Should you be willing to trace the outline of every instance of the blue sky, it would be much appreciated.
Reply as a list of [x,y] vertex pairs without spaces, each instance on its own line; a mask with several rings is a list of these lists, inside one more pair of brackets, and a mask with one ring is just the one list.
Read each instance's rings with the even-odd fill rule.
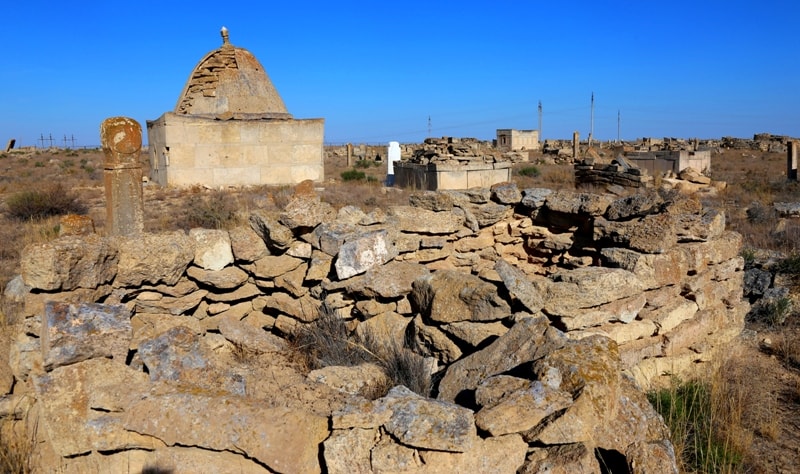
[[99,144],[99,124],[106,116],[127,115],[143,124],[173,109],[184,84],[198,60],[221,44],[219,30],[224,24],[230,31],[230,43],[248,49],[261,61],[294,118],[326,118],[326,142],[419,142],[427,136],[429,116],[432,136],[494,138],[497,128],[537,129],[537,103],[543,102],[543,138],[569,138],[575,129],[585,138],[590,130],[591,93],[595,96],[594,137],[603,140],[616,139],[618,111],[623,139],[642,137],[747,137],[763,132],[800,137],[800,37],[793,25],[800,24],[800,3],[793,1],[593,1],[394,2],[308,1],[282,2],[129,2],[43,2],[32,0],[5,4],[0,34],[5,56],[0,79],[0,141],[15,137],[19,145],[36,145],[42,133],[62,146],[64,134],[79,146]]

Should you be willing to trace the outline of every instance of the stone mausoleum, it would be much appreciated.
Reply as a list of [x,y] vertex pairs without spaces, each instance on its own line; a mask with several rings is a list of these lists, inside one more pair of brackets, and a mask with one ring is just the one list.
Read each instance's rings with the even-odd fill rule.
[[323,148],[324,118],[294,120],[260,62],[248,50],[230,45],[227,28],[221,30],[223,42],[221,47],[205,55],[193,70],[172,112],[167,112],[154,121],[147,121],[150,162],[150,179],[161,185],[185,186],[198,184],[216,187],[234,185],[293,184],[309,179],[320,182],[324,176]]

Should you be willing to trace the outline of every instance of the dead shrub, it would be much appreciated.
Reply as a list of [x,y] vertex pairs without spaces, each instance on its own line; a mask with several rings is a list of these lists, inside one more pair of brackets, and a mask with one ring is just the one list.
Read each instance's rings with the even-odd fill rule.
[[30,190],[17,193],[9,197],[6,202],[9,215],[14,218],[22,220],[30,220],[53,216],[71,214],[85,214],[87,210],[85,205],[79,201],[78,197],[59,183],[39,190]]
[[236,212],[237,208],[234,197],[224,192],[218,191],[214,191],[208,194],[194,193],[188,197],[185,206],[186,209],[184,215],[179,224],[183,228],[188,229],[195,228],[220,229],[229,228],[237,222]]
[[328,366],[353,366],[368,362],[374,362],[376,357],[368,352],[364,346],[357,341],[353,340],[353,336],[346,323],[335,311],[335,310],[324,304],[320,307],[318,319],[304,326],[292,336],[292,341],[297,350],[301,353],[308,368],[313,370]]
[[771,352],[777,356],[783,363],[791,367],[800,368],[800,336],[795,331],[787,330],[776,335],[774,342],[773,341]]
[[372,363],[380,366],[391,382],[382,388],[379,393],[369,394],[376,398],[386,394],[391,386],[402,385],[423,396],[429,396],[431,387],[431,378],[425,359],[396,341],[384,343],[374,334],[369,331],[358,332],[349,330],[345,321],[334,310],[323,304],[320,309],[319,317],[313,322],[301,327],[292,337],[293,345],[301,355],[301,359],[308,368],[312,370],[328,366],[354,366],[366,363]]
[[0,426],[0,472],[6,473],[23,474],[33,473],[33,440],[27,433],[24,422],[12,421],[5,421]]

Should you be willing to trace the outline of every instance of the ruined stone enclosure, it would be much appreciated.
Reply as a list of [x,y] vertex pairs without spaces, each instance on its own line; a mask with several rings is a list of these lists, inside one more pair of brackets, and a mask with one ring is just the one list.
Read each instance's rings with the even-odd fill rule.
[[324,176],[323,149],[324,119],[293,119],[260,62],[248,50],[229,44],[227,30],[222,28],[223,45],[203,57],[192,72],[173,111],[147,123],[151,180],[163,186],[172,185],[184,186],[199,184],[217,187],[230,185],[295,184],[305,180],[321,181]]
[[[742,301],[743,269],[739,234],[725,230],[725,216],[690,197],[645,192],[627,197],[517,187],[506,182],[489,188],[413,194],[408,205],[366,211],[350,206],[337,211],[303,186],[282,212],[252,211],[247,225],[230,229],[110,237],[70,236],[25,248],[13,298],[25,304],[10,357],[12,384],[0,385],[0,416],[16,416],[37,427],[37,459],[64,472],[141,472],[145,467],[184,472],[544,472],[602,472],[599,466],[613,463],[615,472],[676,472],[675,456],[664,426],[641,390],[701,370],[741,331],[748,304]],[[354,332],[370,331],[386,345],[399,342],[426,359],[436,381],[431,396],[418,395],[399,385],[375,400],[364,397],[384,374],[373,364],[326,367],[303,373],[291,360],[287,336],[318,321],[324,311],[345,321]]]

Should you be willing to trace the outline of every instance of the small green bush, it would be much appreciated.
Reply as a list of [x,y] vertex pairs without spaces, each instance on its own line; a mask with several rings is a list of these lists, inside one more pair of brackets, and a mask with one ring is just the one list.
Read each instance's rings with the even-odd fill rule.
[[345,181],[360,181],[366,179],[366,174],[363,172],[355,169],[351,169],[353,170],[348,170],[341,173],[341,178]]
[[518,171],[518,175],[528,177],[536,177],[540,176],[540,170],[535,166],[528,166],[523,168],[522,168]]
[[68,160],[63,160],[60,164],[61,168],[64,169],[70,168],[74,166],[74,162],[71,160],[70,160],[66,159]]
[[87,210],[84,204],[80,202],[76,196],[67,190],[60,183],[41,190],[24,191],[10,196],[6,202],[10,216],[19,219],[28,219],[39,218],[57,215],[76,214],[85,214]]
[[741,249],[740,255],[744,260],[744,264],[746,269],[752,268],[752,267],[755,262],[756,253],[755,250],[749,247],[746,247]]
[[365,169],[369,168],[373,166],[378,166],[381,164],[376,161],[366,160],[358,160],[353,166],[357,167],[355,168]]
[[777,269],[780,273],[796,275],[800,275],[800,254],[794,254],[780,261],[777,265]]
[[34,164],[35,167],[44,167],[44,163],[40,161],[36,161]]
[[767,320],[771,325],[776,326],[784,324],[792,311],[792,301],[787,297],[781,297],[767,302],[763,309],[764,314]]

